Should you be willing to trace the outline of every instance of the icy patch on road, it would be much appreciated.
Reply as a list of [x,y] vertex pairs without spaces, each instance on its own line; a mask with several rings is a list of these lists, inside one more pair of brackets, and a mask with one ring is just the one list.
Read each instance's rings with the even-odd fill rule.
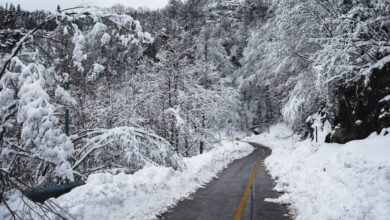
[[271,174],[277,180],[276,190],[286,192],[279,198],[271,202],[291,203],[296,212],[296,218],[300,220],[323,219],[390,219],[390,135],[385,136],[374,134],[364,140],[352,141],[343,145],[338,144],[314,143],[309,140],[301,141],[295,136],[291,137],[292,131],[282,123],[271,128],[269,132],[247,138],[248,141],[264,144],[272,149],[272,154],[266,159],[265,163]]
[[234,141],[222,141],[222,143],[217,145],[214,149],[204,154],[184,159],[186,166],[185,170],[177,171],[171,168],[154,166],[145,168],[131,175],[121,174],[115,175],[104,173],[91,175],[88,180],[86,185],[77,188],[68,193],[54,201],[68,211],[77,219],[155,219],[157,215],[162,213],[179,201],[186,198],[217,176],[217,174],[228,166],[232,162],[237,159],[247,156],[253,151],[253,147],[248,144]]

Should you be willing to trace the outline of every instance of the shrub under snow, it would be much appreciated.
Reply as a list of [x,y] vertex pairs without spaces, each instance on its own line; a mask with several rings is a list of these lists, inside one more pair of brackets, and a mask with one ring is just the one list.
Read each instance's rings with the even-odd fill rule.
[[147,166],[155,165],[156,166],[164,166],[171,167],[175,169],[179,169],[183,168],[182,157],[174,151],[170,143],[152,132],[147,132],[139,128],[125,127],[118,127],[111,129],[100,129],[88,132],[80,137],[76,135],[72,137],[79,146],[76,150],[75,157],[76,161],[73,166],[73,169],[87,174],[91,171],[98,169],[108,169],[112,168],[121,169],[125,171],[135,171]]

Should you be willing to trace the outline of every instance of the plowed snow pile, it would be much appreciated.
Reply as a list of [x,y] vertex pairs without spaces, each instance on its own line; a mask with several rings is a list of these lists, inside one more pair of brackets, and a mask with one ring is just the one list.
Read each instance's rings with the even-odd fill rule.
[[204,154],[184,159],[186,167],[181,171],[175,170],[171,168],[154,166],[143,169],[131,175],[122,174],[114,175],[106,173],[90,175],[86,185],[77,188],[57,199],[55,202],[67,210],[77,219],[154,219],[159,214],[196,191],[214,178],[234,160],[247,156],[253,151],[253,147],[246,143],[227,141],[222,141],[222,143],[217,145],[214,149]]
[[271,174],[277,181],[276,190],[286,192],[278,200],[268,200],[272,202],[290,203],[298,220],[325,219],[354,219],[377,220],[390,219],[390,134],[386,135],[384,130],[379,136],[375,133],[363,140],[353,141],[343,145],[338,144],[314,143],[310,140],[300,141],[295,136],[291,137],[291,130],[281,123],[271,128],[269,132],[247,138],[250,141],[263,144],[272,148],[272,155],[266,159],[266,164]]

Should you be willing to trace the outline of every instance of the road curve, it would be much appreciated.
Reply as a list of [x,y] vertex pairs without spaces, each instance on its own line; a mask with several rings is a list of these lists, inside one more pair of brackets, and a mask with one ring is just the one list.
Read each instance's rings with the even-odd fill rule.
[[173,220],[225,220],[232,219],[236,220],[240,219],[251,220],[286,220],[290,218],[287,215],[288,211],[286,206],[273,203],[264,202],[264,198],[276,198],[280,195],[273,190],[274,182],[264,167],[264,159],[272,153],[270,149],[258,144],[249,143],[256,148],[249,156],[234,162],[219,175],[218,179],[214,180],[192,195],[190,199],[187,199],[180,202],[173,208],[166,213],[160,216],[160,219]]

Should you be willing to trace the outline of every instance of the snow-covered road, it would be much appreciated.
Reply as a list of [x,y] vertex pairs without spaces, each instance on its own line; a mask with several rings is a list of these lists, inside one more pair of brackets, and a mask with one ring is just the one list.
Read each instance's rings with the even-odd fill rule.
[[199,190],[188,199],[181,202],[174,208],[161,217],[168,220],[197,219],[201,220],[220,219],[270,219],[279,220],[288,219],[286,216],[288,212],[286,206],[273,203],[263,202],[267,198],[275,198],[280,195],[273,190],[274,183],[263,165],[264,159],[272,152],[267,148],[265,148],[258,144],[251,144],[257,149],[247,157],[234,162],[226,169],[221,173],[217,179],[206,185],[204,189]]

